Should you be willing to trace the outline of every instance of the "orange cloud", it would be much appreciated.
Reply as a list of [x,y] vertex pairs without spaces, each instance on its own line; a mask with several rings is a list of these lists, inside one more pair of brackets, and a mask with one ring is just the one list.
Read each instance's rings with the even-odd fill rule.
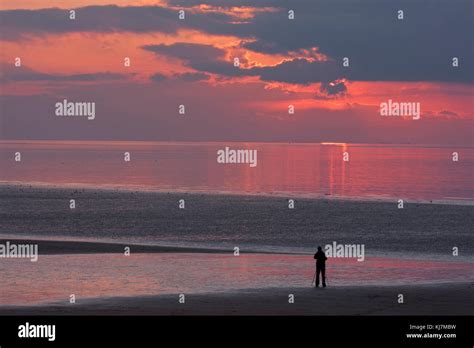
[[0,10],[25,9],[59,8],[66,9],[70,9],[95,5],[109,5],[113,3],[120,6],[149,6],[154,5],[165,6],[167,1],[161,0],[88,0],[70,0],[66,1],[62,0],[49,0],[45,1],[31,0],[2,0],[0,3]]

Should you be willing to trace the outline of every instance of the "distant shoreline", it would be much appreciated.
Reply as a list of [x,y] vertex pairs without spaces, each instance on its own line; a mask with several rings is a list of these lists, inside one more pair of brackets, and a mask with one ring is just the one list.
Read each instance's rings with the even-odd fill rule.
[[[55,184],[43,182],[24,182],[0,181],[0,188],[35,189],[54,189],[77,190],[104,192],[125,192],[173,194],[205,195],[214,196],[231,196],[271,198],[279,198],[309,200],[330,201],[373,203],[396,203],[399,198],[392,197],[372,196],[358,197],[343,196],[324,194],[326,195],[305,193],[283,192],[276,192],[272,193],[260,192],[244,192],[222,191],[191,190],[187,189],[163,189],[140,186],[101,185],[82,183],[67,183]],[[464,200],[441,200],[409,199],[404,198],[404,204],[425,204],[448,205],[474,206],[474,201]]]

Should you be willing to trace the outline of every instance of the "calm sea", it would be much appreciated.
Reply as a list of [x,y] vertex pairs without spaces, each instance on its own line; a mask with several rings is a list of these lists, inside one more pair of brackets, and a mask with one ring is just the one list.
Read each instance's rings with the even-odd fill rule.
[[[340,197],[367,200],[379,199],[386,200],[399,199],[429,201],[448,201],[453,203],[470,204],[474,202],[474,148],[419,147],[402,145],[244,143],[178,143],[156,142],[58,142],[46,141],[24,142],[2,141],[0,145],[0,181],[57,185],[92,186],[148,190],[286,195],[335,198]],[[246,164],[217,164],[217,151],[226,147],[233,149],[257,150],[257,166],[253,168]],[[15,152],[21,152],[21,162],[14,162]],[[124,161],[124,152],[130,152],[130,162]],[[453,152],[458,152],[458,161],[453,161]],[[343,161],[343,153],[348,153],[348,161]]]

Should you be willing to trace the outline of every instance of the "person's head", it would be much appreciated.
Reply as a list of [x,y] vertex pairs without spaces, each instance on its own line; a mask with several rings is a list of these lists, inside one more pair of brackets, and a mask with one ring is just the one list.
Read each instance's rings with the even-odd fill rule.
[[322,251],[322,247],[320,246],[318,246],[318,251]]

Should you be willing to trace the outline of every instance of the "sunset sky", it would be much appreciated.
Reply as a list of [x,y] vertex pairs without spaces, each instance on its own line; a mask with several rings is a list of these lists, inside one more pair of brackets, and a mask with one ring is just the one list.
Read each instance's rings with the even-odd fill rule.
[[[474,146],[473,85],[474,81],[473,2],[469,0],[419,1],[238,0],[1,0],[0,5],[0,60],[1,100],[0,139],[11,139],[233,141],[348,142],[369,143],[405,143],[468,146]],[[400,102],[420,102],[422,119],[381,117],[379,112],[380,104],[390,99]],[[96,103],[96,119],[55,117],[55,103],[64,100]],[[178,115],[179,104],[186,105],[186,115]],[[295,10],[295,20],[288,20],[288,10]],[[459,57],[459,67],[452,67],[452,57]],[[404,20],[397,19],[397,10],[404,10]],[[350,67],[343,67],[343,57],[349,57]],[[178,19],[179,10],[185,10],[185,20]],[[295,105],[295,114],[288,114],[289,104]],[[15,57],[21,58],[21,67],[15,67]],[[125,56],[130,58],[131,67],[124,66]],[[240,58],[240,67],[234,67],[234,58]],[[69,18],[71,8],[75,10],[75,20]]]

